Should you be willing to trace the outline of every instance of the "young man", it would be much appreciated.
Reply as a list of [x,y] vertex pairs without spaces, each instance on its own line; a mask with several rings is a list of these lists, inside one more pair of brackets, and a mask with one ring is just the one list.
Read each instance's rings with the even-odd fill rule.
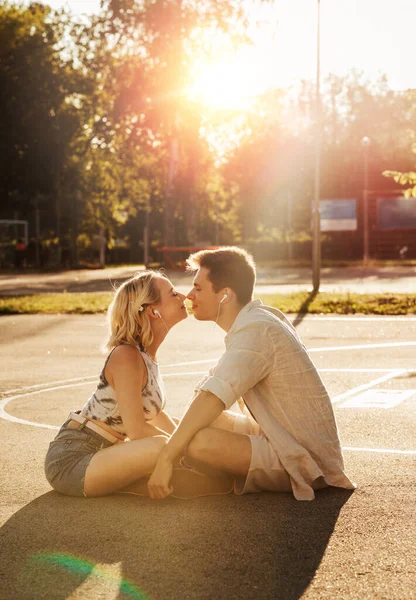
[[[189,297],[196,319],[215,321],[227,334],[225,338],[226,349],[217,364],[197,387],[196,395],[176,430],[162,450],[148,485],[150,496],[157,500],[171,494],[170,482],[174,459],[183,454],[235,476],[235,492],[239,494],[262,491],[292,491],[297,500],[313,500],[315,490],[329,485],[350,489],[355,487],[345,474],[340,444],[332,406],[326,389],[295,329],[279,310],[263,305],[260,300],[252,300],[255,278],[255,267],[252,257],[243,250],[235,247],[227,247],[214,250],[197,252],[187,259],[188,268],[196,272]],[[240,415],[227,411],[237,401],[245,414]]]

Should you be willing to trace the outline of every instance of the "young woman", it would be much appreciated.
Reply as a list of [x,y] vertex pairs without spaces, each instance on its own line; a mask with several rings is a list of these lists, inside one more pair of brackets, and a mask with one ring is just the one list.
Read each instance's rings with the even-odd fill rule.
[[[165,396],[156,356],[159,347],[171,327],[187,318],[184,295],[177,292],[167,278],[157,272],[145,271],[123,283],[118,289],[108,311],[110,333],[105,347],[109,351],[96,390],[81,410],[71,413],[50,445],[45,460],[45,476],[55,490],[66,495],[92,497],[121,492],[147,494],[147,481],[143,478],[152,472],[160,451],[175,428],[175,421],[164,411]],[[179,489],[178,498],[215,493],[224,493],[224,486],[205,475],[179,468],[176,480]]]

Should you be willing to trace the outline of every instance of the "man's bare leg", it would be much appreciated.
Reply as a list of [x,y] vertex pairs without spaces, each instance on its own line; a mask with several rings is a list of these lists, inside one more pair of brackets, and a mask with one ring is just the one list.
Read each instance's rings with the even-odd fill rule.
[[[235,424],[235,419],[240,415],[231,411],[225,411],[210,425],[213,427],[224,430],[233,432]],[[189,452],[183,462],[187,465],[208,474],[220,476],[225,473],[219,469],[210,466],[205,462],[203,462],[195,458],[191,458]]]
[[251,442],[248,436],[243,434],[239,434],[215,427],[207,427],[199,431],[194,437],[187,447],[186,455],[193,459],[215,468],[226,472],[236,476],[246,476],[250,466],[252,451]]
[[238,414],[231,411],[224,411],[210,426],[213,427],[229,431],[234,431],[235,419],[238,415]]

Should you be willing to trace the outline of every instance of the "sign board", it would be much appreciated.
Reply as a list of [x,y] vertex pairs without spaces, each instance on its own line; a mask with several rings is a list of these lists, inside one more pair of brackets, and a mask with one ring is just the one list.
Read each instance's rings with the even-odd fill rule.
[[326,199],[320,201],[321,223],[321,231],[325,232],[334,231],[355,231],[357,228],[356,205],[356,199]]
[[379,197],[377,200],[377,205],[378,227],[381,229],[416,229],[416,198],[392,197]]

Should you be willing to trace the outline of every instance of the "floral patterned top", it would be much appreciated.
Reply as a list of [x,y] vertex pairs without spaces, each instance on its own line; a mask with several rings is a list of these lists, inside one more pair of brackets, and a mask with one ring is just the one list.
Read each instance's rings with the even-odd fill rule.
[[[111,351],[106,360],[99,378],[97,388],[81,410],[81,415],[89,418],[93,420],[99,420],[105,423],[121,434],[126,435],[124,430],[123,423],[116,397],[116,391],[110,385],[105,376],[105,369],[112,352]],[[160,373],[158,364],[154,361],[141,345],[136,346],[141,353],[147,370],[147,382],[141,393],[145,420],[150,420],[155,418],[165,406],[165,392],[162,378]]]

